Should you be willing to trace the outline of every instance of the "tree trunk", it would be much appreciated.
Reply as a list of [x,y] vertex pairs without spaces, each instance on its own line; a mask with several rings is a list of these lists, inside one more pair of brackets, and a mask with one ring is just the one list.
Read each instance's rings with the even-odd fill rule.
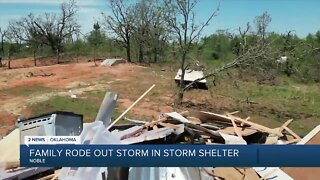
[[157,63],[158,61],[158,49],[156,46],[154,49],[154,62]]
[[60,48],[58,48],[57,51],[57,64],[61,63],[60,62]]
[[139,63],[142,63],[144,61],[143,52],[143,46],[141,42],[139,45]]
[[1,40],[1,51],[3,57],[4,55],[4,39],[2,35]]
[[94,65],[97,66],[96,61],[96,48],[94,46],[93,51],[93,57]]
[[9,47],[8,58],[8,69],[11,69],[11,51],[10,53],[11,49],[10,51],[11,47]]
[[126,51],[127,56],[127,60],[130,64],[132,62],[131,59],[131,54],[130,43],[128,43],[126,49],[127,53]]
[[37,65],[36,54],[36,50],[33,51],[34,64],[35,68]]
[[127,38],[126,47],[127,60],[130,64],[131,62],[131,49],[130,45],[131,47],[130,37],[127,33],[126,35],[126,40]]
[[178,102],[177,100],[178,104],[182,104],[184,95],[184,90],[185,84],[184,80],[185,72],[185,68],[186,54],[187,53],[183,52],[181,62],[182,60],[181,65],[181,76],[179,89]]

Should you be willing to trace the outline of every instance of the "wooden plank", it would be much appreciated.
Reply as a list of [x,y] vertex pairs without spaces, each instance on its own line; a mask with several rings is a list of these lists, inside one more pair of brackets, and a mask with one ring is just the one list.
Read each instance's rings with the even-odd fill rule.
[[246,121],[240,118],[230,115],[231,116],[235,119],[234,120],[238,121],[238,122],[246,124],[252,127],[253,128],[254,128],[261,131],[266,132],[270,134],[274,134],[280,137],[284,136],[283,135],[283,134],[275,129],[272,129],[259,124],[254,123],[249,121]]
[[268,136],[266,140],[265,144],[277,144],[278,140],[279,137],[277,136]]
[[229,115],[229,117],[223,115],[207,112],[202,111],[198,111],[190,110],[190,115],[194,116],[198,118],[203,122],[212,122],[224,124],[230,124],[232,125],[230,118],[231,117],[235,118],[235,122],[237,125],[241,125],[242,123],[246,125],[248,125],[257,130],[271,134],[275,134],[280,137],[284,136],[283,135],[283,134],[279,132],[274,129],[269,128],[259,124],[248,121],[246,121],[242,119],[232,115]]
[[[249,121],[250,117],[248,117],[244,120],[246,121]],[[242,123],[241,124],[240,126],[244,126],[246,124]]]
[[279,132],[281,132],[281,134],[285,127],[287,127],[293,120],[294,119],[291,119],[287,121],[279,128]]
[[235,123],[235,122],[234,118],[230,118],[235,132],[238,137],[242,138],[242,136],[240,132],[238,131],[237,126]]
[[[296,143],[299,144],[320,144],[320,141],[318,140],[318,141],[314,141],[314,138],[315,140],[318,139],[320,139],[320,138],[315,138],[317,137],[318,136],[320,137],[320,125],[319,125],[316,127],[305,136],[303,138],[300,142]],[[315,143],[310,143],[310,142],[314,142]]]
[[187,117],[191,114],[190,113],[189,111],[183,111],[179,113],[181,115],[186,118]]
[[166,127],[168,127],[173,129],[177,129],[180,127],[178,126],[173,124],[160,122],[159,125]]
[[[257,132],[258,131],[249,127],[241,128],[242,127],[237,127],[238,131],[240,132],[242,136],[248,136],[253,134]],[[226,134],[235,135],[236,135],[235,130],[233,127],[226,127],[226,128],[218,130],[218,132],[222,132]]]
[[108,130],[115,124],[130,110],[143,98],[155,87],[155,84],[154,84],[142,95],[128,108],[113,122],[107,127],[107,131]]
[[[190,116],[195,117],[200,119],[202,123],[214,123],[226,125],[232,125],[230,119],[227,117],[223,115],[213,113],[209,112],[202,111],[190,110]],[[235,122],[238,124],[240,124],[241,123]]]
[[199,124],[200,126],[210,129],[215,130],[219,130],[222,128],[219,128],[219,127],[208,124]]
[[195,125],[190,123],[186,123],[186,127],[187,126],[191,128],[198,129],[196,130],[202,131],[206,133],[212,137],[220,141],[224,142],[224,140],[221,136],[220,133],[210,130],[207,129],[198,125]]
[[233,111],[235,112],[227,113],[225,114],[227,115],[232,115],[238,113],[240,111]]
[[297,139],[301,140],[301,137],[299,136],[289,128],[285,126],[284,129],[293,136]]
[[168,136],[173,133],[174,133],[174,130],[172,128],[164,127],[165,128],[161,128],[154,130],[152,130],[144,132],[138,136],[136,137],[132,137],[122,140],[121,139],[121,143],[126,144],[133,144],[147,141],[151,141],[152,140],[164,138]]
[[292,139],[294,140],[287,141],[283,144],[291,144],[296,143],[300,141],[300,139]]
[[193,117],[187,117],[188,120],[193,124],[202,124],[201,120],[199,118]]

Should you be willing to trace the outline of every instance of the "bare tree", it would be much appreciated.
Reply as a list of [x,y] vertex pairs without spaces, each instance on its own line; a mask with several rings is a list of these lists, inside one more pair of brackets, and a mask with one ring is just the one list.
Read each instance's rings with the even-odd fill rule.
[[11,68],[12,55],[16,52],[17,48],[17,45],[19,45],[19,39],[15,36],[13,32],[9,31],[8,30],[5,36],[6,41],[8,44],[8,53],[7,51],[8,57],[8,66],[7,64],[8,69],[12,69]]
[[77,7],[74,0],[71,0],[67,3],[61,4],[61,14],[53,14],[47,13],[40,15],[36,17],[31,13],[27,17],[15,22],[11,22],[11,29],[14,34],[21,40],[33,45],[34,47],[34,54],[37,47],[37,45],[44,44],[50,46],[52,50],[57,56],[57,63],[60,63],[61,54],[63,50],[63,43],[68,39],[74,34],[79,31],[80,26],[79,26],[74,18],[77,11]]
[[37,66],[37,63],[36,54],[39,48],[43,43],[44,39],[42,38],[44,37],[39,34],[38,35],[34,22],[35,20],[33,14],[29,14],[28,17],[22,18],[20,20],[12,21],[9,22],[9,30],[14,37],[25,43],[32,49],[33,53],[34,62],[34,66]]
[[263,41],[261,42],[266,43],[267,29],[267,28],[269,24],[272,20],[271,16],[266,12],[265,11],[262,15],[258,16],[255,17],[254,21],[255,27],[256,25],[257,34],[261,36]]
[[0,68],[2,65],[2,58],[4,55],[4,41],[7,31],[0,28],[1,42],[1,47],[0,62]]
[[240,37],[240,45],[241,49],[240,50],[240,54],[243,54],[245,51],[248,45],[247,42],[247,38],[249,31],[251,27],[249,21],[246,25],[246,27],[247,28],[243,29],[240,27],[239,26],[238,30]]
[[52,50],[57,52],[57,63],[60,63],[60,56],[63,49],[63,44],[65,40],[69,38],[74,34],[79,31],[80,26],[77,23],[74,17],[77,11],[77,7],[75,2],[76,1],[72,0],[67,3],[63,3],[61,6],[61,14],[59,15],[46,13],[44,17],[39,17],[35,19],[34,23],[36,27],[37,33],[45,38],[45,44],[51,46]]
[[184,94],[184,90],[185,86],[184,81],[185,72],[189,65],[186,63],[187,55],[190,51],[194,42],[198,40],[202,32],[214,17],[218,15],[219,10],[220,6],[220,0],[217,7],[203,23],[197,23],[195,17],[196,17],[195,12],[195,8],[199,0],[167,0],[165,1],[167,12],[167,17],[166,17],[168,25],[171,29],[171,32],[173,36],[174,40],[178,42],[178,47],[181,57],[181,62],[180,66],[181,72],[181,78],[179,88],[178,103],[182,103],[183,98]]
[[104,14],[103,13],[104,21],[103,25],[114,34],[116,35],[119,41],[118,41],[126,50],[127,58],[128,62],[131,62],[131,38],[133,31],[133,22],[134,18],[133,16],[132,9],[127,0],[109,0],[110,5],[112,12],[112,16],[108,16]]

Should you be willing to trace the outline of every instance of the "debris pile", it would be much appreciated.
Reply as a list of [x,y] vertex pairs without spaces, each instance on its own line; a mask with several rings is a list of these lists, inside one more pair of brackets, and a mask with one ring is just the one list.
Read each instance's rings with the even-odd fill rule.
[[[190,109],[179,113],[177,112],[165,113],[161,115],[156,119],[151,121],[134,120],[124,117],[126,113],[148,93],[155,86],[153,85],[125,111],[115,120],[111,124],[111,118],[114,107],[118,98],[117,94],[113,92],[107,92],[94,122],[85,124],[80,136],[82,144],[241,144],[245,145],[256,144],[307,144],[311,143],[319,144],[320,125],[303,138],[303,139],[288,127],[293,120],[286,121],[281,127],[275,128],[271,128],[257,123],[251,120],[250,117],[244,118],[237,116],[238,111],[224,114],[219,114],[211,112],[199,111]],[[269,168],[215,168],[211,167],[203,168],[164,167],[152,168],[109,168],[105,167],[97,168],[84,167],[74,168],[63,167],[59,172],[55,171],[58,168],[35,168],[40,171],[34,171],[34,168],[24,168],[13,166],[11,164],[19,159],[19,152],[12,151],[12,147],[18,148],[20,143],[19,138],[22,128],[15,130],[0,142],[0,154],[9,156],[2,156],[7,158],[0,159],[0,170],[4,168],[5,171],[0,172],[0,179],[42,177],[49,174],[52,179],[59,177],[59,179],[133,179],[159,179],[163,177],[167,179],[201,179],[271,179],[279,180],[285,179],[292,180],[291,176],[297,176],[291,173],[297,172],[293,169],[282,169],[275,167]],[[115,125],[122,117],[132,123],[122,125]],[[63,125],[66,130],[72,126]]]
[[[250,121],[250,117],[244,119],[234,115],[238,112],[222,114],[218,114],[210,112],[191,110],[179,113],[175,112],[163,114],[159,119],[150,122],[136,121],[134,122],[141,125],[135,125],[132,127],[123,131],[120,131],[116,134],[121,136],[120,139],[123,144],[132,144],[145,142],[149,141],[158,140],[157,142],[167,143],[200,144],[290,144],[298,142],[302,139],[287,126],[293,121],[289,120],[280,127],[278,128],[270,128]],[[166,140],[161,141],[162,137]]]

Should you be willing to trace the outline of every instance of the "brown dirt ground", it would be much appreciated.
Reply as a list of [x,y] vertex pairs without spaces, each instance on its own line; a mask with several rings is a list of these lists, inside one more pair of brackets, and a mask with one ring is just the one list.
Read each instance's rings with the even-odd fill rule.
[[[88,60],[83,60],[79,63],[59,64],[50,65],[50,62],[44,61],[38,61],[39,67],[31,67],[33,64],[32,58],[15,59],[12,63],[13,69],[0,68],[0,111],[0,137],[12,128],[18,114],[22,114],[27,117],[33,114],[27,107],[28,104],[48,99],[45,97],[41,98],[39,97],[46,96],[50,97],[54,94],[40,91],[34,90],[33,94],[23,95],[24,90],[19,90],[18,94],[10,93],[20,88],[30,89],[35,85],[54,89],[57,95],[64,95],[69,89],[76,90],[77,85],[95,88],[102,84],[101,89],[110,83],[112,90],[120,93],[121,111],[130,106],[133,101],[137,98],[150,86],[154,83],[160,84],[155,92],[160,93],[162,85],[165,80],[157,77],[157,81],[153,78],[145,78],[148,72],[144,71],[145,67],[132,64],[122,64],[112,67],[98,66],[94,66],[93,62],[88,62]],[[148,99],[146,102],[142,102],[135,107],[132,112],[137,117],[155,117],[162,112],[167,112],[173,109],[166,104],[160,105]],[[171,98],[164,96],[165,101]],[[27,77],[31,72],[34,76]],[[46,74],[50,76],[42,76]],[[151,75],[156,76],[156,74]]]
[[1,140],[1,137],[5,136],[14,126],[15,122],[15,117],[11,115],[7,112],[3,111],[0,111],[0,138]]

